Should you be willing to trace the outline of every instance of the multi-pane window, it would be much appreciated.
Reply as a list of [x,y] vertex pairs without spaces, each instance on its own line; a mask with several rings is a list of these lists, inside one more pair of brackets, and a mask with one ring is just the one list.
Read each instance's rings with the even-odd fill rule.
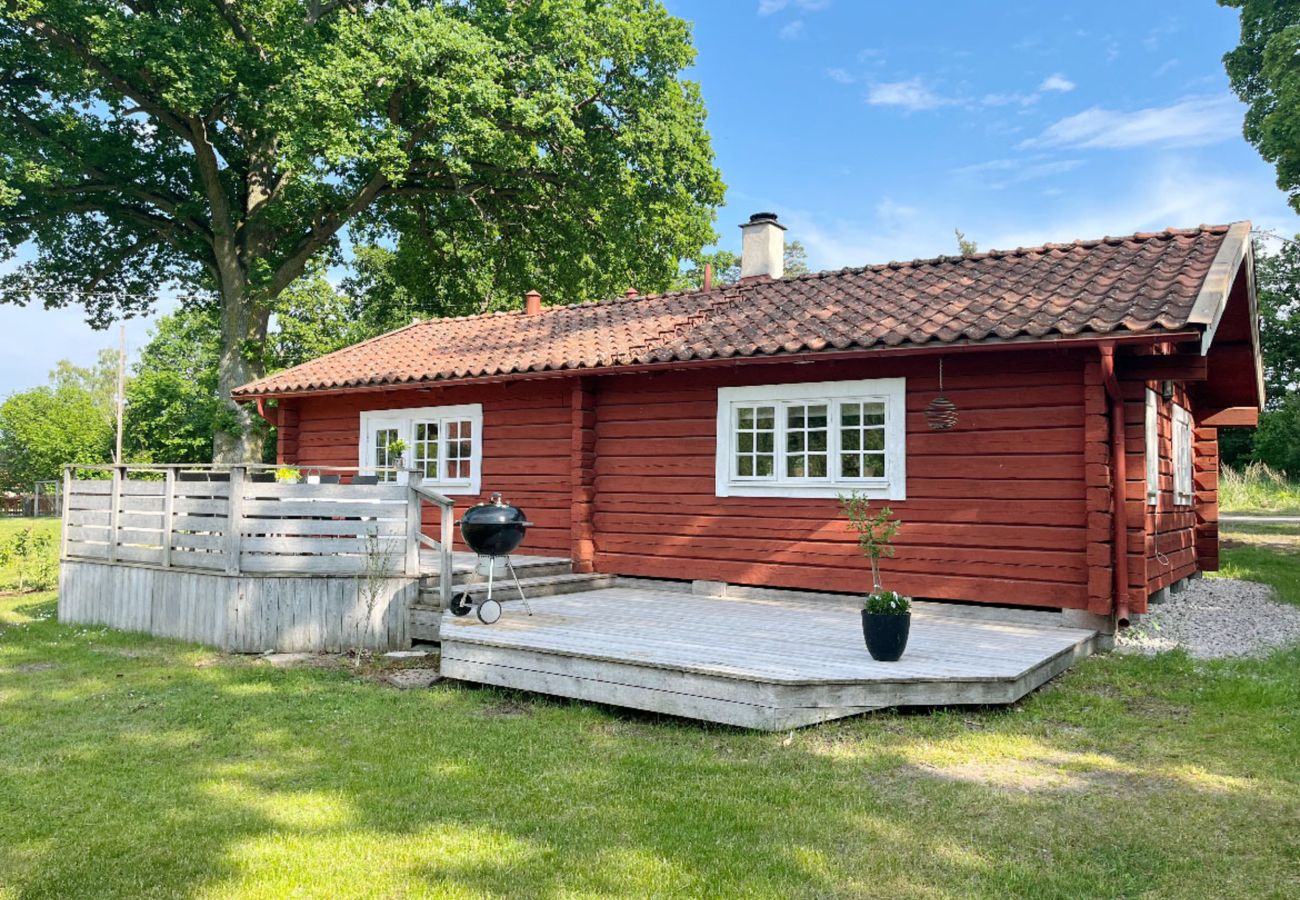
[[1173,412],[1174,502],[1179,505],[1192,505],[1194,498],[1192,421],[1189,411],[1181,406],[1174,404]]
[[885,476],[885,423],[886,415],[884,402],[842,401],[839,405],[840,433],[840,471],[846,478],[879,478]]
[[375,472],[380,482],[394,482],[398,480],[399,456],[391,451],[390,446],[399,439],[400,433],[399,428],[381,427],[373,430],[373,448]]
[[450,481],[469,480],[472,468],[474,422],[469,419],[454,419],[447,422],[447,435],[444,459],[444,479]]
[[734,470],[737,478],[769,478],[775,473],[775,438],[776,432],[775,407],[771,405],[758,405],[738,404],[734,409],[734,431],[736,438],[734,450]]
[[1145,411],[1145,442],[1146,486],[1147,504],[1152,505],[1158,504],[1159,490],[1160,445],[1159,438],[1159,395],[1153,389],[1147,389]]
[[869,381],[829,382],[719,389],[717,489],[718,496],[831,496],[854,489],[887,499],[905,498],[903,379],[882,379]]
[[406,465],[432,487],[453,494],[477,493],[479,489],[479,469],[482,414],[481,404],[401,410],[369,411],[361,413],[362,439],[360,466],[372,469],[381,481],[406,482],[406,471],[396,471],[399,461],[389,448],[392,442],[400,438],[406,445]]
[[789,479],[823,479],[828,477],[829,430],[828,425],[828,404],[792,403],[786,406],[785,476]]
[[435,422],[416,422],[414,426],[413,457],[414,469],[420,472],[424,479],[437,479],[439,475],[439,424]]

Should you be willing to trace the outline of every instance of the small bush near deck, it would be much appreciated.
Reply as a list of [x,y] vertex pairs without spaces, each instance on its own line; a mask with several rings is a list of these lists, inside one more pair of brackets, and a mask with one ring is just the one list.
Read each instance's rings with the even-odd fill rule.
[[878,591],[870,594],[865,598],[864,608],[869,614],[884,615],[905,615],[911,611],[911,599],[894,591]]

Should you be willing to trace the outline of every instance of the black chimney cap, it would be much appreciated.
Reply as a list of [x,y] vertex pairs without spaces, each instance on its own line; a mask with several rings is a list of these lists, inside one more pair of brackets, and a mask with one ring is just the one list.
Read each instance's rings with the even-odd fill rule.
[[777,222],[778,218],[777,214],[770,212],[758,212],[751,215],[749,221],[751,223],[755,223],[767,221]]

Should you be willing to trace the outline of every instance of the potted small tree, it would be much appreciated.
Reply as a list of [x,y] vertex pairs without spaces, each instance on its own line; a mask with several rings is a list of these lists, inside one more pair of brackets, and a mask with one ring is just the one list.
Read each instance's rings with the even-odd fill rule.
[[858,536],[858,545],[870,563],[873,590],[865,597],[861,616],[864,639],[871,656],[878,661],[897,661],[904,653],[910,630],[911,600],[893,590],[885,590],[881,582],[879,564],[881,558],[893,557],[895,550],[891,543],[902,523],[892,518],[892,511],[888,506],[875,513],[871,512],[869,499],[856,491],[848,495],[840,495],[841,507]]

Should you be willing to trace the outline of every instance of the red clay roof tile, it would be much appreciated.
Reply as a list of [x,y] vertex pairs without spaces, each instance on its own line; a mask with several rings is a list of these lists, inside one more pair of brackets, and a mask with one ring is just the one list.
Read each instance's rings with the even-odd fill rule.
[[1183,329],[1229,226],[1204,226],[1119,237],[885,264],[771,280],[759,279],[703,291],[634,297],[548,308],[533,316],[519,312],[423,321],[338,351],[240,387],[233,394],[239,398],[312,391],[406,384],[536,372],[692,360],[949,343]]

